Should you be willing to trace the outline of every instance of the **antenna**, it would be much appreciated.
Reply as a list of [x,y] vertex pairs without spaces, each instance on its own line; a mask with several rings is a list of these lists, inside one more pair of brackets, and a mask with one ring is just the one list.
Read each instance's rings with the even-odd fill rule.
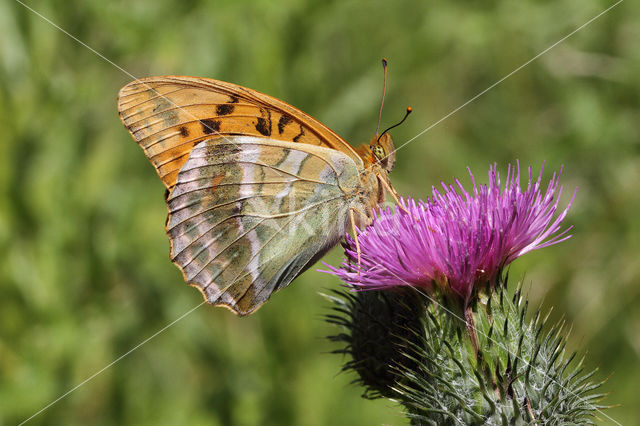
[[378,137],[377,141],[379,141],[382,136],[390,130],[400,125],[405,121],[412,111],[412,109],[411,107],[407,107],[406,112],[402,120],[396,124],[388,128],[381,133]]
[[377,135],[379,130],[384,102],[386,90],[387,76],[387,62],[386,58],[382,58],[382,62],[384,73],[383,87],[382,98],[380,107],[379,114],[376,131],[376,135]]

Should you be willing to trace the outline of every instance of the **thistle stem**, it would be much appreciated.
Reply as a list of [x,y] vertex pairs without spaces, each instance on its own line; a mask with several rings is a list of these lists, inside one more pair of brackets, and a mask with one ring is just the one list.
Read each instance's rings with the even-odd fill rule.
[[467,332],[468,332],[476,357],[478,356],[479,348],[479,343],[476,329],[473,315],[473,311],[471,306],[467,306],[464,311],[464,314]]

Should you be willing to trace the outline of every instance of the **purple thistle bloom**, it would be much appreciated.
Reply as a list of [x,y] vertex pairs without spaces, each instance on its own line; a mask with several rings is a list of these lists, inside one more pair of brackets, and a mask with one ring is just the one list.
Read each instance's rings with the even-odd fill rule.
[[327,265],[332,271],[325,271],[336,275],[356,289],[383,289],[401,286],[413,286],[430,290],[439,289],[462,300],[466,307],[478,288],[492,282],[502,268],[527,252],[561,242],[572,236],[567,234],[571,227],[560,232],[561,223],[573,201],[575,193],[566,208],[554,218],[562,189],[558,184],[561,171],[553,176],[543,193],[542,186],[542,169],[536,181],[532,180],[532,171],[529,167],[529,181],[526,190],[520,189],[520,168],[509,165],[504,188],[495,164],[489,169],[489,185],[477,185],[469,169],[474,191],[469,194],[456,178],[456,186],[442,183],[442,190],[433,189],[432,198],[425,201],[401,200],[401,204],[408,212],[398,209],[394,212],[389,208],[375,212],[373,224],[357,234],[361,250],[361,262],[359,266],[355,242],[350,236],[346,236],[345,253],[347,257],[340,268]]

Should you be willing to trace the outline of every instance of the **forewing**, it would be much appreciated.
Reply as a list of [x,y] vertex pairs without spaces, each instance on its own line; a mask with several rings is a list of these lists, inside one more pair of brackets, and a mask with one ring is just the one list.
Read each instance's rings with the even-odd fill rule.
[[118,108],[121,119],[133,137],[141,146],[156,169],[166,187],[170,190],[175,185],[178,173],[187,160],[192,149],[199,141],[216,136],[235,136],[240,135],[255,136],[325,147],[341,151],[358,163],[360,159],[351,146],[327,127],[303,112],[277,99],[244,87],[211,79],[177,76],[147,78],[133,81],[121,89],[118,99]]
[[169,209],[167,232],[171,241],[171,258],[183,272],[186,281],[200,290],[208,303],[224,305],[241,315],[249,314],[264,303],[274,291],[284,287],[339,241],[345,231],[350,203],[359,186],[358,167],[348,156],[335,150],[309,145],[275,141],[261,138],[239,136],[206,140],[195,147],[178,175],[176,184],[167,201]]

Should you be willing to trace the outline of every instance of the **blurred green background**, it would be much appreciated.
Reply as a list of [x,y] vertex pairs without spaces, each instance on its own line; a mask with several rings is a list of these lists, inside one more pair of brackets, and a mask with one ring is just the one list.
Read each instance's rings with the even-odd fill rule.
[[[29,6],[97,51],[104,59],[13,0],[0,2],[0,272],[0,424],[18,424],[155,333],[201,302],[199,292],[184,285],[180,272],[169,262],[162,183],[118,119],[115,101],[119,88],[136,77],[167,74],[206,76],[241,84],[283,99],[320,119],[354,144],[367,140],[374,134],[382,80],[380,58],[389,58],[389,88],[382,125],[393,124],[410,104],[416,112],[392,134],[399,146],[612,4],[593,0],[533,1],[255,1],[30,1]],[[526,256],[515,263],[510,276],[526,280],[534,307],[542,303],[572,324],[571,348],[587,351],[586,366],[599,367],[598,378],[611,377],[603,390],[610,392],[606,414],[623,424],[637,423],[640,374],[640,219],[640,2],[625,2],[400,150],[392,179],[400,194],[427,197],[433,184],[460,176],[466,184],[466,165],[484,183],[489,164],[497,162],[503,171],[515,159],[538,170],[545,159],[548,176],[564,164],[565,200],[576,186],[579,194],[566,222],[575,226],[572,240]],[[355,425],[408,424],[392,402],[362,400],[349,375],[338,374],[342,360],[323,337],[334,331],[320,319],[328,306],[318,292],[339,286],[337,279],[311,270],[249,318],[236,318],[229,311],[202,306],[33,419],[29,424]],[[335,264],[341,260],[338,249],[324,259]]]

